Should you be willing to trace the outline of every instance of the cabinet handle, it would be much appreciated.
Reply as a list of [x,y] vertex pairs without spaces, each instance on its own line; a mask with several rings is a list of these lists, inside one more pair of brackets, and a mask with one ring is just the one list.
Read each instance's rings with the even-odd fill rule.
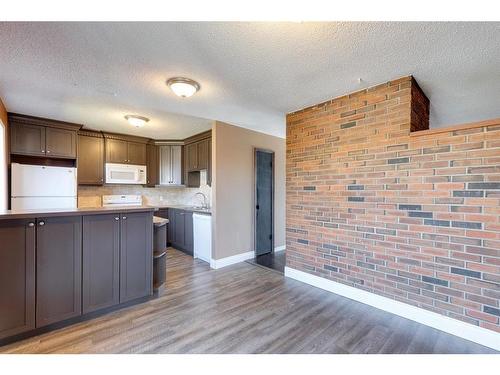
[[28,223],[29,228],[30,227],[34,227],[35,224],[33,222],[29,222],[31,223]]
[[45,224],[45,222],[44,221],[40,221],[39,224],[40,226],[44,226]]
[[118,221],[119,221],[119,217],[115,217],[115,220]]
[[44,153],[45,153],[45,150],[42,149],[41,152]]
[[122,219],[125,220],[128,218],[125,216],[123,216]]
[[52,151],[48,150],[47,149],[47,153],[50,153]]

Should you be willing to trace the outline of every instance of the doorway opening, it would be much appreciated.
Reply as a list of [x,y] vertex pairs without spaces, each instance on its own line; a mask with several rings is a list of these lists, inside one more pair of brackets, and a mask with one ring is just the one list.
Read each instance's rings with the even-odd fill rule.
[[275,156],[274,151],[257,148],[254,151],[255,184],[254,199],[254,244],[255,258],[248,262],[278,271],[283,273],[285,264],[285,252],[281,251],[276,253],[274,249],[274,210],[275,193],[274,170]]

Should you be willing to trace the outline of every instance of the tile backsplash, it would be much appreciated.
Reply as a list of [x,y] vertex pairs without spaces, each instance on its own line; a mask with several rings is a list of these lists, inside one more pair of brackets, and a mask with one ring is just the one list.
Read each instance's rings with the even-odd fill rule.
[[211,202],[211,187],[206,184],[206,171],[201,171],[201,184],[199,188],[176,187],[162,186],[153,188],[145,187],[138,185],[116,185],[94,186],[78,186],[78,207],[98,207],[102,206],[102,195],[139,194],[143,196],[143,203],[152,205],[161,204],[190,205],[200,205],[203,201],[202,196],[194,196],[198,192],[202,192],[207,196],[209,205]]

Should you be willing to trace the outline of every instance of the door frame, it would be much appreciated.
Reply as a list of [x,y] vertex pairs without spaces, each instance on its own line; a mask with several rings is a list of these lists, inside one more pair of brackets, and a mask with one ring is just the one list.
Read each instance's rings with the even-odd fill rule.
[[275,220],[274,216],[275,212],[275,152],[274,150],[256,147],[253,147],[253,167],[254,171],[253,196],[253,245],[254,257],[258,256],[256,250],[257,242],[257,211],[256,207],[257,197],[257,152],[261,152],[270,153],[272,156],[272,203],[271,207],[272,225],[272,244],[271,253],[274,253],[275,247]]

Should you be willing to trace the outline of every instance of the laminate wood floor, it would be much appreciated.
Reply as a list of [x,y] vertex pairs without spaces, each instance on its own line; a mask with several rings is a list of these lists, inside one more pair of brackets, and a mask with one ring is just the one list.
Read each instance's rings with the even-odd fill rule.
[[490,349],[348,299],[284,277],[276,272],[246,263],[242,263],[218,270],[211,270],[207,264],[173,249],[167,249],[167,293],[160,298],[94,319],[6,346],[0,348],[0,353],[495,353]]

